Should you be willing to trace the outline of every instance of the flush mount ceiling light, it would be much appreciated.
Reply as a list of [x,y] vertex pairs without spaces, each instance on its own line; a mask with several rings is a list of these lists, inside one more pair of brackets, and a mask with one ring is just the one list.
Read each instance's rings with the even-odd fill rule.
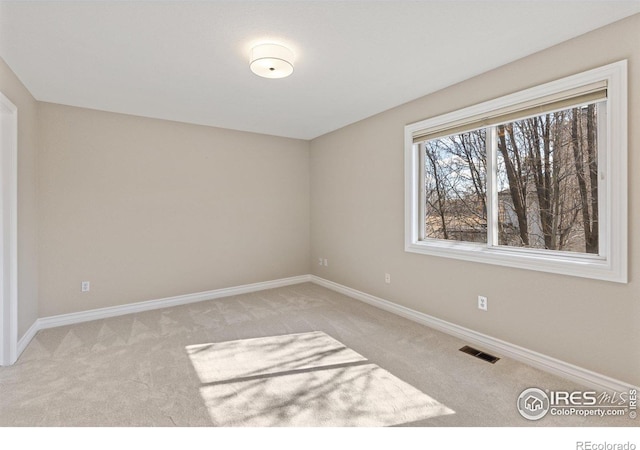
[[267,78],[283,78],[292,74],[294,69],[293,64],[293,52],[289,49],[283,46],[276,44],[262,44],[252,48],[250,62],[250,67],[253,73],[259,76]]

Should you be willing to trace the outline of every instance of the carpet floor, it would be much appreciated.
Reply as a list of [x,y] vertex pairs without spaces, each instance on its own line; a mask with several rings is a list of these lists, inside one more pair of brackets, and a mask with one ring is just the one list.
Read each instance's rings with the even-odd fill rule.
[[[515,408],[521,391],[531,387],[553,390],[579,390],[583,387],[507,358],[491,364],[459,351],[465,342],[311,283],[305,283],[281,288],[40,331],[14,366],[0,368],[0,426],[211,426],[226,422],[215,416],[216,394],[211,394],[212,382],[198,375],[206,358],[194,359],[193,353],[214,343],[322,331],[381,370],[449,408],[454,412],[402,423],[406,426],[638,426],[638,422],[627,417],[609,417],[547,416],[535,422],[524,419]],[[205,376],[222,376],[217,369]]]

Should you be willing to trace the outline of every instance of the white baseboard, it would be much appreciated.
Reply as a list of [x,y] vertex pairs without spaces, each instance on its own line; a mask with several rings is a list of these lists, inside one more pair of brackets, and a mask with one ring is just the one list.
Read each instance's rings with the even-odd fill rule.
[[41,328],[39,328],[39,319],[37,319],[26,332],[18,341],[17,346],[17,354],[18,358],[22,353]]
[[354,289],[316,276],[311,274],[312,282],[384,310],[477,345],[503,356],[508,357],[561,377],[598,390],[622,392],[632,389],[638,390],[638,387],[539,353],[451,323]]
[[18,342],[18,356],[22,353],[38,331],[45,329],[61,326],[108,318],[123,315],[175,306],[254,292],[312,281],[310,275],[299,276],[218,289],[195,293],[116,306],[46,317],[37,319],[34,323]]
[[18,356],[22,353],[39,330],[140,312],[209,300],[307,282],[312,282],[384,310],[477,345],[494,352],[586,386],[601,390],[621,392],[639,388],[632,385],[524,348],[405,307],[386,300],[313,275],[303,275],[293,277],[195,293],[117,306],[46,317],[37,319],[19,341],[17,347]]

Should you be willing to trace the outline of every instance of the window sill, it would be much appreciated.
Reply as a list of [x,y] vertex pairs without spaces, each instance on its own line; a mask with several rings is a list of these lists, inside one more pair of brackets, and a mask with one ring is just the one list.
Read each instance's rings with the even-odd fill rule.
[[622,283],[627,283],[626,271],[619,267],[614,267],[605,257],[594,255],[559,253],[551,253],[539,251],[532,249],[521,249],[494,247],[488,247],[483,244],[477,244],[454,241],[419,241],[406,244],[405,251],[413,253],[450,258],[467,261],[484,263],[515,268],[531,270]]

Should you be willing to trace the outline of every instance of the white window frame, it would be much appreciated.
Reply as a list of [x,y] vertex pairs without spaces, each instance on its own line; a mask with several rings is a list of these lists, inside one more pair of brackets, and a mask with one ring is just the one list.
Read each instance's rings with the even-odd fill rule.
[[[554,81],[512,94],[405,126],[405,251],[410,252],[554,273],[623,283],[627,283],[627,74],[627,60],[618,62]],[[421,162],[420,144],[414,144],[414,136],[430,129],[436,129],[496,111],[564,92],[601,81],[607,81],[607,94],[604,139],[599,139],[598,154],[600,222],[598,255],[492,245],[493,239],[489,231],[487,244],[424,238],[424,208],[422,204],[424,185],[424,174]],[[495,182],[495,161],[488,161],[487,179],[488,207],[494,199],[491,187]]]

